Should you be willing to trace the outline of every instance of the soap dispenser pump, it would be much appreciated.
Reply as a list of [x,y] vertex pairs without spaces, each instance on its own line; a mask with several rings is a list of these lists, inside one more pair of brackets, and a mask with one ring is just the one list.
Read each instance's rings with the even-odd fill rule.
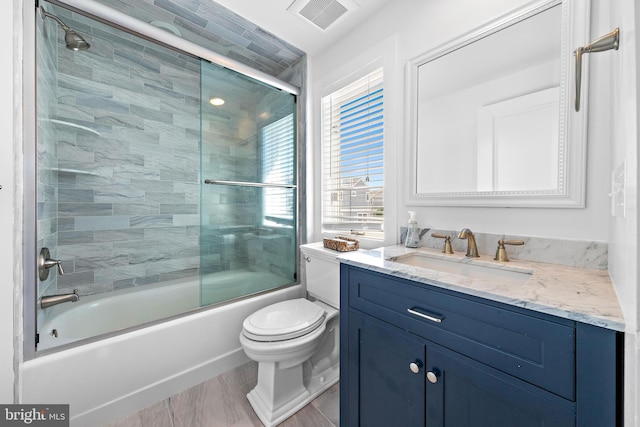
[[414,211],[409,211],[409,218],[406,237],[405,242],[405,246],[411,248],[417,248],[419,244],[420,238],[418,225],[416,220]]

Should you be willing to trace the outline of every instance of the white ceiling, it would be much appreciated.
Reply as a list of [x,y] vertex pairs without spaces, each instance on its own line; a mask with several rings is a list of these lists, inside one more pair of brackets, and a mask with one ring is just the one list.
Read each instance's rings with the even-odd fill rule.
[[356,3],[358,7],[346,13],[324,31],[302,17],[287,10],[294,0],[214,0],[218,3],[238,14],[310,55],[318,54],[354,28],[358,26],[384,5],[394,0],[349,0],[349,3]]

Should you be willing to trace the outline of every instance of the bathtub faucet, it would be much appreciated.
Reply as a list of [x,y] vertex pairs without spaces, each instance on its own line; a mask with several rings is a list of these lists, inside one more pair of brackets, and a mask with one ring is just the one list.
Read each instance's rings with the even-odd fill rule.
[[44,309],[61,303],[68,302],[75,302],[79,300],[78,289],[74,289],[73,293],[53,295],[49,296],[43,296],[41,299],[41,308]]

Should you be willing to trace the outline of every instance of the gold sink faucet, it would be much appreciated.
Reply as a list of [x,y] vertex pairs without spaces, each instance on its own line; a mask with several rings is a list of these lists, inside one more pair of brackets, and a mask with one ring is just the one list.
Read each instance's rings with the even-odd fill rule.
[[467,239],[468,242],[466,254],[466,257],[479,257],[478,251],[474,235],[469,228],[464,228],[459,232],[458,238]]

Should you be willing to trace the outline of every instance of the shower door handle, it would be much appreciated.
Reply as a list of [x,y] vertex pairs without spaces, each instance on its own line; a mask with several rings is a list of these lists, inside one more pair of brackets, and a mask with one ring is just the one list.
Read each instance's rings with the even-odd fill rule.
[[205,179],[204,184],[213,184],[235,186],[263,187],[270,187],[289,188],[293,189],[298,187],[292,184],[263,183],[247,182],[237,181],[217,180],[209,179]]

